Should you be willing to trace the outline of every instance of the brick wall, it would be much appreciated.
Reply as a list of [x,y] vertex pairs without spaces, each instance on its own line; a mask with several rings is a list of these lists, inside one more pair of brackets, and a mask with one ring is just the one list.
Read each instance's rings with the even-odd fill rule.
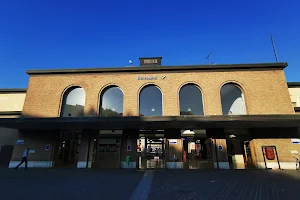
[[[278,160],[281,166],[281,168],[286,169],[294,169],[295,167],[296,158],[300,158],[299,154],[300,152],[300,144],[292,144],[291,139],[292,138],[277,139],[271,138],[273,139],[255,139],[251,141],[252,152],[252,157],[254,157],[254,161],[256,165],[257,168],[265,168],[264,157],[263,158],[262,146],[276,146],[277,151],[278,155],[278,159],[272,160],[266,160],[267,164],[268,167],[273,168],[278,168]],[[295,151],[298,152],[298,155],[291,152],[291,151]]]
[[[204,112],[207,115],[222,115],[220,95],[220,89],[223,84],[227,82],[234,82],[239,84],[244,92],[247,110],[247,114],[294,114],[291,104],[285,77],[283,70],[272,70],[270,71],[239,71],[207,72],[165,73],[161,72],[157,73],[150,73],[146,72],[140,73],[114,73],[54,75],[34,75],[30,77],[26,98],[23,111],[23,116],[34,117],[55,117],[59,116],[61,100],[63,92],[70,86],[80,86],[85,89],[86,95],[85,116],[94,116],[97,114],[99,105],[99,93],[105,88],[110,85],[118,85],[124,93],[124,115],[133,116],[138,115],[138,94],[142,87],[148,84],[155,84],[160,87],[163,93],[163,115],[170,116],[179,115],[179,99],[178,95],[180,87],[187,83],[196,83],[201,89],[203,94]],[[157,76],[159,80],[146,81],[148,80],[137,80],[137,76]],[[163,80],[161,76],[167,76]]]

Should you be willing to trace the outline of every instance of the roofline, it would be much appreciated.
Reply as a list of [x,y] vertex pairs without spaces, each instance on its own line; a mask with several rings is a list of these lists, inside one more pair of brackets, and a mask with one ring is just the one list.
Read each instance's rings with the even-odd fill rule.
[[139,60],[144,59],[162,59],[162,57],[140,57]]
[[283,69],[288,66],[288,62],[283,62],[279,63],[264,63],[234,64],[230,64],[208,65],[196,65],[174,66],[159,66],[137,67],[133,67],[111,68],[92,68],[70,69],[62,69],[40,70],[27,70],[26,73],[30,75],[39,75],[54,74],[58,74],[91,73],[114,73],[121,72],[119,73],[134,72],[140,72],[175,71],[182,71],[205,70],[212,70],[216,71],[225,70],[256,70],[279,69]]
[[27,92],[27,88],[0,88],[0,93],[21,93],[25,92],[26,93]]
[[287,83],[289,88],[300,87],[300,82],[289,82]]
[[247,128],[262,127],[266,128],[283,127],[291,128],[300,127],[300,115],[291,114],[289,115],[251,115],[229,116],[171,116],[149,117],[141,117],[137,116],[133,117],[73,117],[37,118],[0,118],[0,127],[20,129],[35,129],[33,130],[46,129],[52,130],[73,129],[108,130],[112,129],[117,130],[148,129],[192,129],[215,128]]
[[0,116],[3,115],[21,115],[22,113],[22,111],[0,111]]
[[296,112],[300,112],[300,107],[294,107],[294,111]]

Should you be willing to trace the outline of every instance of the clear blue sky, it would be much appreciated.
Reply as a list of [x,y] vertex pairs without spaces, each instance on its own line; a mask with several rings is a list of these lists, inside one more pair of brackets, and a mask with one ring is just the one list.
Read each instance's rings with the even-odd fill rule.
[[212,50],[211,61],[219,64],[234,63],[274,62],[275,60],[269,35],[273,35],[280,62],[289,62],[289,67],[285,70],[288,81],[300,81],[300,2],[296,0],[251,0],[238,0],[181,1],[161,0],[109,0],[105,1],[73,0],[66,1],[48,0],[0,0],[0,88],[27,87],[28,77],[24,70],[34,69],[80,68],[101,67],[119,67],[127,65],[129,58],[133,60],[134,64],[138,64],[138,58],[146,56],[163,56],[163,65],[205,64],[205,58]]

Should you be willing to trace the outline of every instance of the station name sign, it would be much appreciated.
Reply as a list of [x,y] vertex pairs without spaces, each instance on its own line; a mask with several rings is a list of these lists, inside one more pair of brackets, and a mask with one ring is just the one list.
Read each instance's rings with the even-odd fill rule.
[[145,76],[139,76],[138,75],[137,80],[157,80],[158,79],[157,76],[143,77]]

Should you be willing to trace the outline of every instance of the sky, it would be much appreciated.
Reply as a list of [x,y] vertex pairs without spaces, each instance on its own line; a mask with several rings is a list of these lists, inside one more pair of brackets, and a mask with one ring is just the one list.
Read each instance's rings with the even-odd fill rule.
[[300,1],[294,0],[250,0],[226,0],[194,1],[186,0],[182,1],[158,0],[97,0],[93,1],[85,0],[60,1],[54,0],[0,0],[0,88],[26,88],[29,78],[25,71],[31,69],[47,69],[120,67],[128,65],[128,60],[132,59],[134,65],[138,65],[138,57],[163,56],[162,65],[207,64],[206,56],[211,52],[210,61],[219,64],[276,62],[270,38],[272,33],[278,56],[279,62],[288,62],[289,66],[285,70],[287,81],[292,82],[300,82]]

